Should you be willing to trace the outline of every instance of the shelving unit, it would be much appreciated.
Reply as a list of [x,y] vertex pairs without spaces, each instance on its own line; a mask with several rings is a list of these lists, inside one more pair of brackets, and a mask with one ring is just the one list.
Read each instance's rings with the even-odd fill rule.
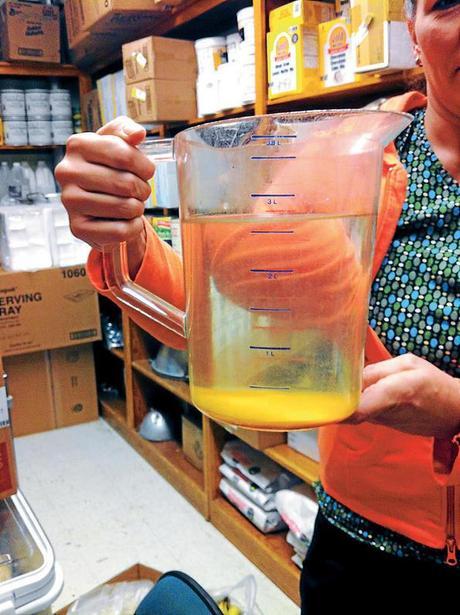
[[[178,442],[150,443],[143,439],[137,430],[151,403],[169,396],[172,415],[179,416],[185,404],[192,404],[188,383],[162,377],[152,371],[149,361],[157,349],[157,343],[123,314],[124,350],[114,349],[106,356],[122,362],[126,400],[103,399],[100,404],[103,416],[146,460],[294,601],[299,602],[298,587],[300,572],[291,560],[292,548],[286,543],[284,533],[266,536],[261,533],[220,494],[218,487],[220,476],[218,468],[221,461],[220,452],[225,441],[232,436],[223,427],[203,415],[203,472],[199,471],[187,461]],[[159,125],[151,133],[164,137],[187,126],[229,118],[301,109],[340,107],[359,107],[377,96],[394,94],[404,90],[408,81],[423,74],[421,69],[384,74],[363,74],[356,83],[268,101],[267,92],[266,49],[265,44],[269,11],[288,0],[254,0],[256,48],[256,103],[179,124]],[[248,4],[247,0],[189,0],[159,15],[156,24],[142,34],[192,39],[212,35],[214,28],[224,27],[227,19],[233,18],[238,10]],[[310,486],[319,476],[318,464],[283,444],[264,449],[266,455],[298,476]],[[111,49],[108,54],[85,59],[84,70],[96,78],[121,66],[121,49]],[[89,89],[90,82],[87,78],[81,87]]]
[[22,146],[4,145],[0,145],[0,151],[20,152],[43,151],[49,151],[57,149],[64,146],[62,145],[48,145],[42,146],[26,145]]

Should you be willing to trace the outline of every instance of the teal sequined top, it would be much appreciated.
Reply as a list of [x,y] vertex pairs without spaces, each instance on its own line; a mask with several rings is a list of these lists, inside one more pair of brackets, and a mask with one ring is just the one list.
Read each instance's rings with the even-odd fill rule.
[[[460,332],[459,321],[460,299],[460,185],[443,167],[428,142],[424,126],[425,110],[421,108],[414,113],[414,121],[395,141],[401,161],[408,172],[408,192],[392,243],[372,286],[370,302],[369,322],[392,355],[396,356],[409,352],[424,358],[454,377],[460,377]],[[443,562],[443,552],[429,548],[361,517],[329,496],[318,482],[316,489],[319,507],[328,520],[354,538],[367,543],[381,550],[398,556]]]

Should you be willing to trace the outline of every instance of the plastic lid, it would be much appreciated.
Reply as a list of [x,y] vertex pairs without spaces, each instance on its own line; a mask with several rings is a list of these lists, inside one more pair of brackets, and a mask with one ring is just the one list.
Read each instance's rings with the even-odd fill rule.
[[70,90],[62,88],[52,88],[50,91],[51,94],[65,94],[70,96]]
[[225,37],[208,37],[206,38],[199,39],[195,41],[195,49],[204,49],[210,47],[226,47],[226,41]]
[[254,10],[253,6],[249,6],[237,12],[237,21],[243,21],[247,19],[253,19],[254,17]]
[[0,90],[0,94],[5,93],[9,93],[13,92],[14,93],[18,93],[23,94],[24,92],[24,90],[17,88],[3,88]]
[[49,602],[48,606],[55,600],[62,587],[62,579],[57,579],[54,554],[50,544],[47,538],[21,493],[0,501],[0,613],[4,604],[11,600],[19,613],[35,613],[41,610],[29,610],[28,606],[36,602]]
[[237,43],[241,42],[241,37],[239,33],[240,32],[236,32],[226,36],[226,40],[227,44],[232,44],[236,42]]
[[27,88],[25,91],[26,97],[28,94],[37,93],[44,93],[49,94],[50,92],[50,90],[45,88]]
[[4,113],[3,120],[4,125],[5,123],[18,122],[26,124],[26,117],[25,115],[17,116],[9,116],[5,114]]

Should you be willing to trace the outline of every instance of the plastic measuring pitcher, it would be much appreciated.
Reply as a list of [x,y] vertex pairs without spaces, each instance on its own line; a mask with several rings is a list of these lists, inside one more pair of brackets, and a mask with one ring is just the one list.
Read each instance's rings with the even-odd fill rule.
[[260,430],[296,430],[336,422],[351,415],[359,403],[375,229],[381,182],[383,147],[411,122],[411,116],[399,113],[361,110],[277,114],[223,121],[190,128],[178,134],[172,142],[147,142],[141,149],[156,160],[175,157],[178,173],[186,297],[186,313],[135,285],[129,278],[124,247],[107,249],[104,256],[109,286],[117,298],[175,332],[187,337],[190,366],[190,386],[193,403],[207,415],[218,421]]

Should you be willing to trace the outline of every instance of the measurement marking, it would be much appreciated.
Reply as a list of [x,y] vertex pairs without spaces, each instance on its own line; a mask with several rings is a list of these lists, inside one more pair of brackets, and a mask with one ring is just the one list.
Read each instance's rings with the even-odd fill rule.
[[251,193],[250,197],[255,198],[291,198],[296,196],[296,194],[267,194],[255,193]]
[[297,156],[251,156],[251,160],[296,160]]
[[250,140],[271,139],[296,139],[298,135],[252,135]]
[[250,307],[250,311],[257,312],[270,312],[283,313],[287,313],[291,311],[289,308],[264,308]]
[[281,270],[279,269],[250,269],[250,272],[257,273],[292,273],[295,271],[292,269]]
[[275,387],[265,386],[253,385],[249,385],[249,388],[253,389],[257,389],[276,390],[290,390],[290,387]]
[[276,231],[270,230],[253,230],[252,229],[251,234],[294,234],[295,231],[293,230]]
[[248,348],[255,350],[274,351],[290,351],[292,347],[279,347],[259,346],[252,346],[252,345]]

